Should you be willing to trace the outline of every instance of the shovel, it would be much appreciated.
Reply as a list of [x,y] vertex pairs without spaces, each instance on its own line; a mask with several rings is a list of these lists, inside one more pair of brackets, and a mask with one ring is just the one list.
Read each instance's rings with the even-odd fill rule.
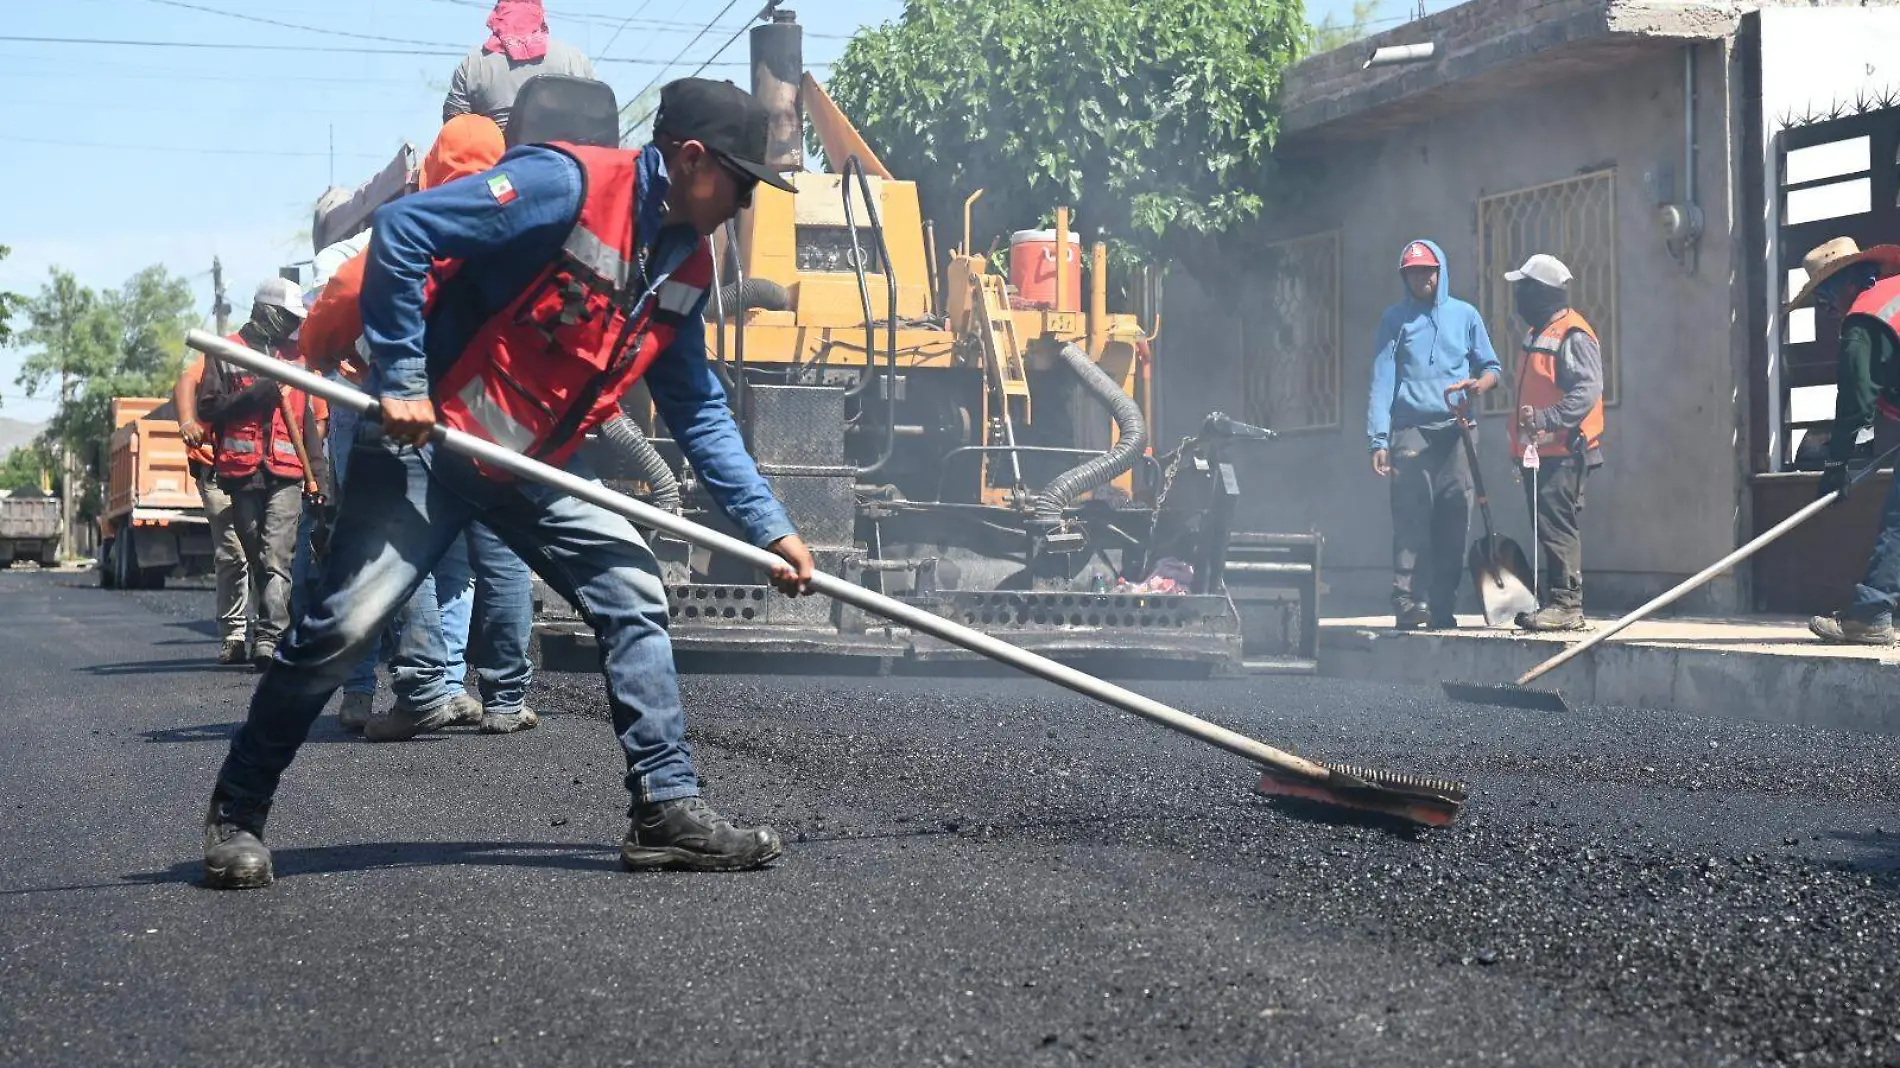
[[[917,607],[885,596],[848,580],[818,572],[810,579],[811,590],[959,646],[1143,718],[1260,765],[1264,773],[1256,791],[1272,797],[1372,813],[1424,826],[1443,826],[1456,818],[1468,796],[1465,784],[1306,760]],[[430,438],[437,446],[471,458],[491,469],[543,484],[699,547],[735,557],[767,573],[784,563],[777,555],[477,437],[438,424]],[[361,413],[367,419],[380,419],[380,404],[370,396],[196,329],[187,333],[186,343],[195,349]]]
[[1539,664],[1506,686],[1451,682],[1442,683],[1443,690],[1450,698],[1497,706],[1563,713],[1571,709],[1560,692],[1531,689],[1528,684],[1713,580],[1844,497],[1852,488],[1900,453],[1899,445],[1878,457],[1850,477],[1842,488],[1819,498],[1677,586],[1669,590],[1615,621],[1608,627]]
[[1477,590],[1486,623],[1494,627],[1512,621],[1521,613],[1534,612],[1538,607],[1531,567],[1520,545],[1496,532],[1488,499],[1484,486],[1469,421],[1461,416],[1458,424],[1485,530],[1484,536],[1472,544],[1467,555],[1467,564]]

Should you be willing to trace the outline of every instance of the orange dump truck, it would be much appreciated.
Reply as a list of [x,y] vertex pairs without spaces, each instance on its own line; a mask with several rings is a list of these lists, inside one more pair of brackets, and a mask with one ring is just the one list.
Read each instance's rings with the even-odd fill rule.
[[116,398],[110,403],[113,431],[108,444],[106,501],[100,520],[101,545],[98,558],[100,584],[108,588],[161,589],[167,578],[209,574],[212,569],[213,546],[199,493],[190,473],[187,454],[169,400],[156,398]]

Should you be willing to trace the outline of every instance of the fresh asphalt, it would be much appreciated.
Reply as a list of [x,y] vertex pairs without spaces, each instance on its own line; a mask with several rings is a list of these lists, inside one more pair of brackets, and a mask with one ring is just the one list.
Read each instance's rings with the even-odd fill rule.
[[1469,780],[1472,804],[1456,827],[1417,834],[1317,822],[1258,799],[1244,763],[1043,684],[1005,679],[688,677],[691,734],[712,803],[740,821],[774,823],[788,850],[772,870],[739,875],[627,875],[616,866],[626,803],[597,677],[544,674],[532,692],[543,726],[505,738],[455,732],[383,746],[346,736],[327,713],[286,780],[269,828],[279,882],[267,891],[216,893],[199,884],[199,826],[210,783],[256,677],[216,666],[205,590],[123,594],[92,589],[87,574],[0,572],[0,812],[0,1063],[27,1065],[1050,1065],[1889,1064],[1900,1062],[1900,765],[1892,739],[1591,707],[1567,718],[1449,703],[1430,689],[1298,679],[1140,684],[1157,696],[1303,754]]

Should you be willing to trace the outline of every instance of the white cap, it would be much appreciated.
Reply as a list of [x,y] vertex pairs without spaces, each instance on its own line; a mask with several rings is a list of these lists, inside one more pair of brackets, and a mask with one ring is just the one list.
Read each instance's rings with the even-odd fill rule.
[[260,283],[254,296],[254,304],[279,307],[283,308],[299,319],[304,318],[307,312],[302,293],[295,283],[282,277],[272,277]]
[[1527,278],[1553,288],[1562,288],[1573,278],[1572,272],[1556,257],[1545,254],[1535,254],[1530,257],[1519,270],[1504,273],[1506,281],[1517,282]]

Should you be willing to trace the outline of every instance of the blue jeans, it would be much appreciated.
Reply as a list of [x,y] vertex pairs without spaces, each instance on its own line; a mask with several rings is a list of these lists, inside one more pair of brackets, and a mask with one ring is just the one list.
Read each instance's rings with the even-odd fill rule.
[[[398,701],[413,709],[430,709],[453,697],[458,682],[452,686],[447,677],[447,660],[433,579],[429,577],[355,663],[341,690],[346,694],[373,695],[376,688],[375,666],[388,663],[391,690]],[[333,480],[340,498],[343,494],[360,419],[355,412],[339,405],[333,409],[328,444]],[[317,581],[314,575],[306,589],[306,605],[318,603]]]
[[1900,478],[1895,476],[1882,512],[1881,527],[1874,544],[1865,575],[1855,589],[1853,601],[1846,614],[1857,621],[1871,624],[1890,623],[1893,612],[1900,603]]
[[532,629],[532,576],[529,567],[491,530],[477,521],[452,544],[435,568],[434,576],[447,656],[446,683],[451,688],[469,689],[465,684],[471,636],[481,699],[486,710],[506,714],[522,709],[533,671],[528,652]]
[[416,591],[461,531],[480,519],[581,612],[599,638],[614,725],[628,766],[625,782],[637,801],[660,801],[698,795],[699,782],[684,735],[684,716],[669,636],[667,602],[656,559],[629,520],[537,484],[496,482],[480,474],[469,460],[428,447],[416,452],[379,439],[359,441],[352,456],[349,486],[319,583],[318,601],[263,675],[218,776],[218,788],[240,806],[263,813],[319,712],[381,630]]

